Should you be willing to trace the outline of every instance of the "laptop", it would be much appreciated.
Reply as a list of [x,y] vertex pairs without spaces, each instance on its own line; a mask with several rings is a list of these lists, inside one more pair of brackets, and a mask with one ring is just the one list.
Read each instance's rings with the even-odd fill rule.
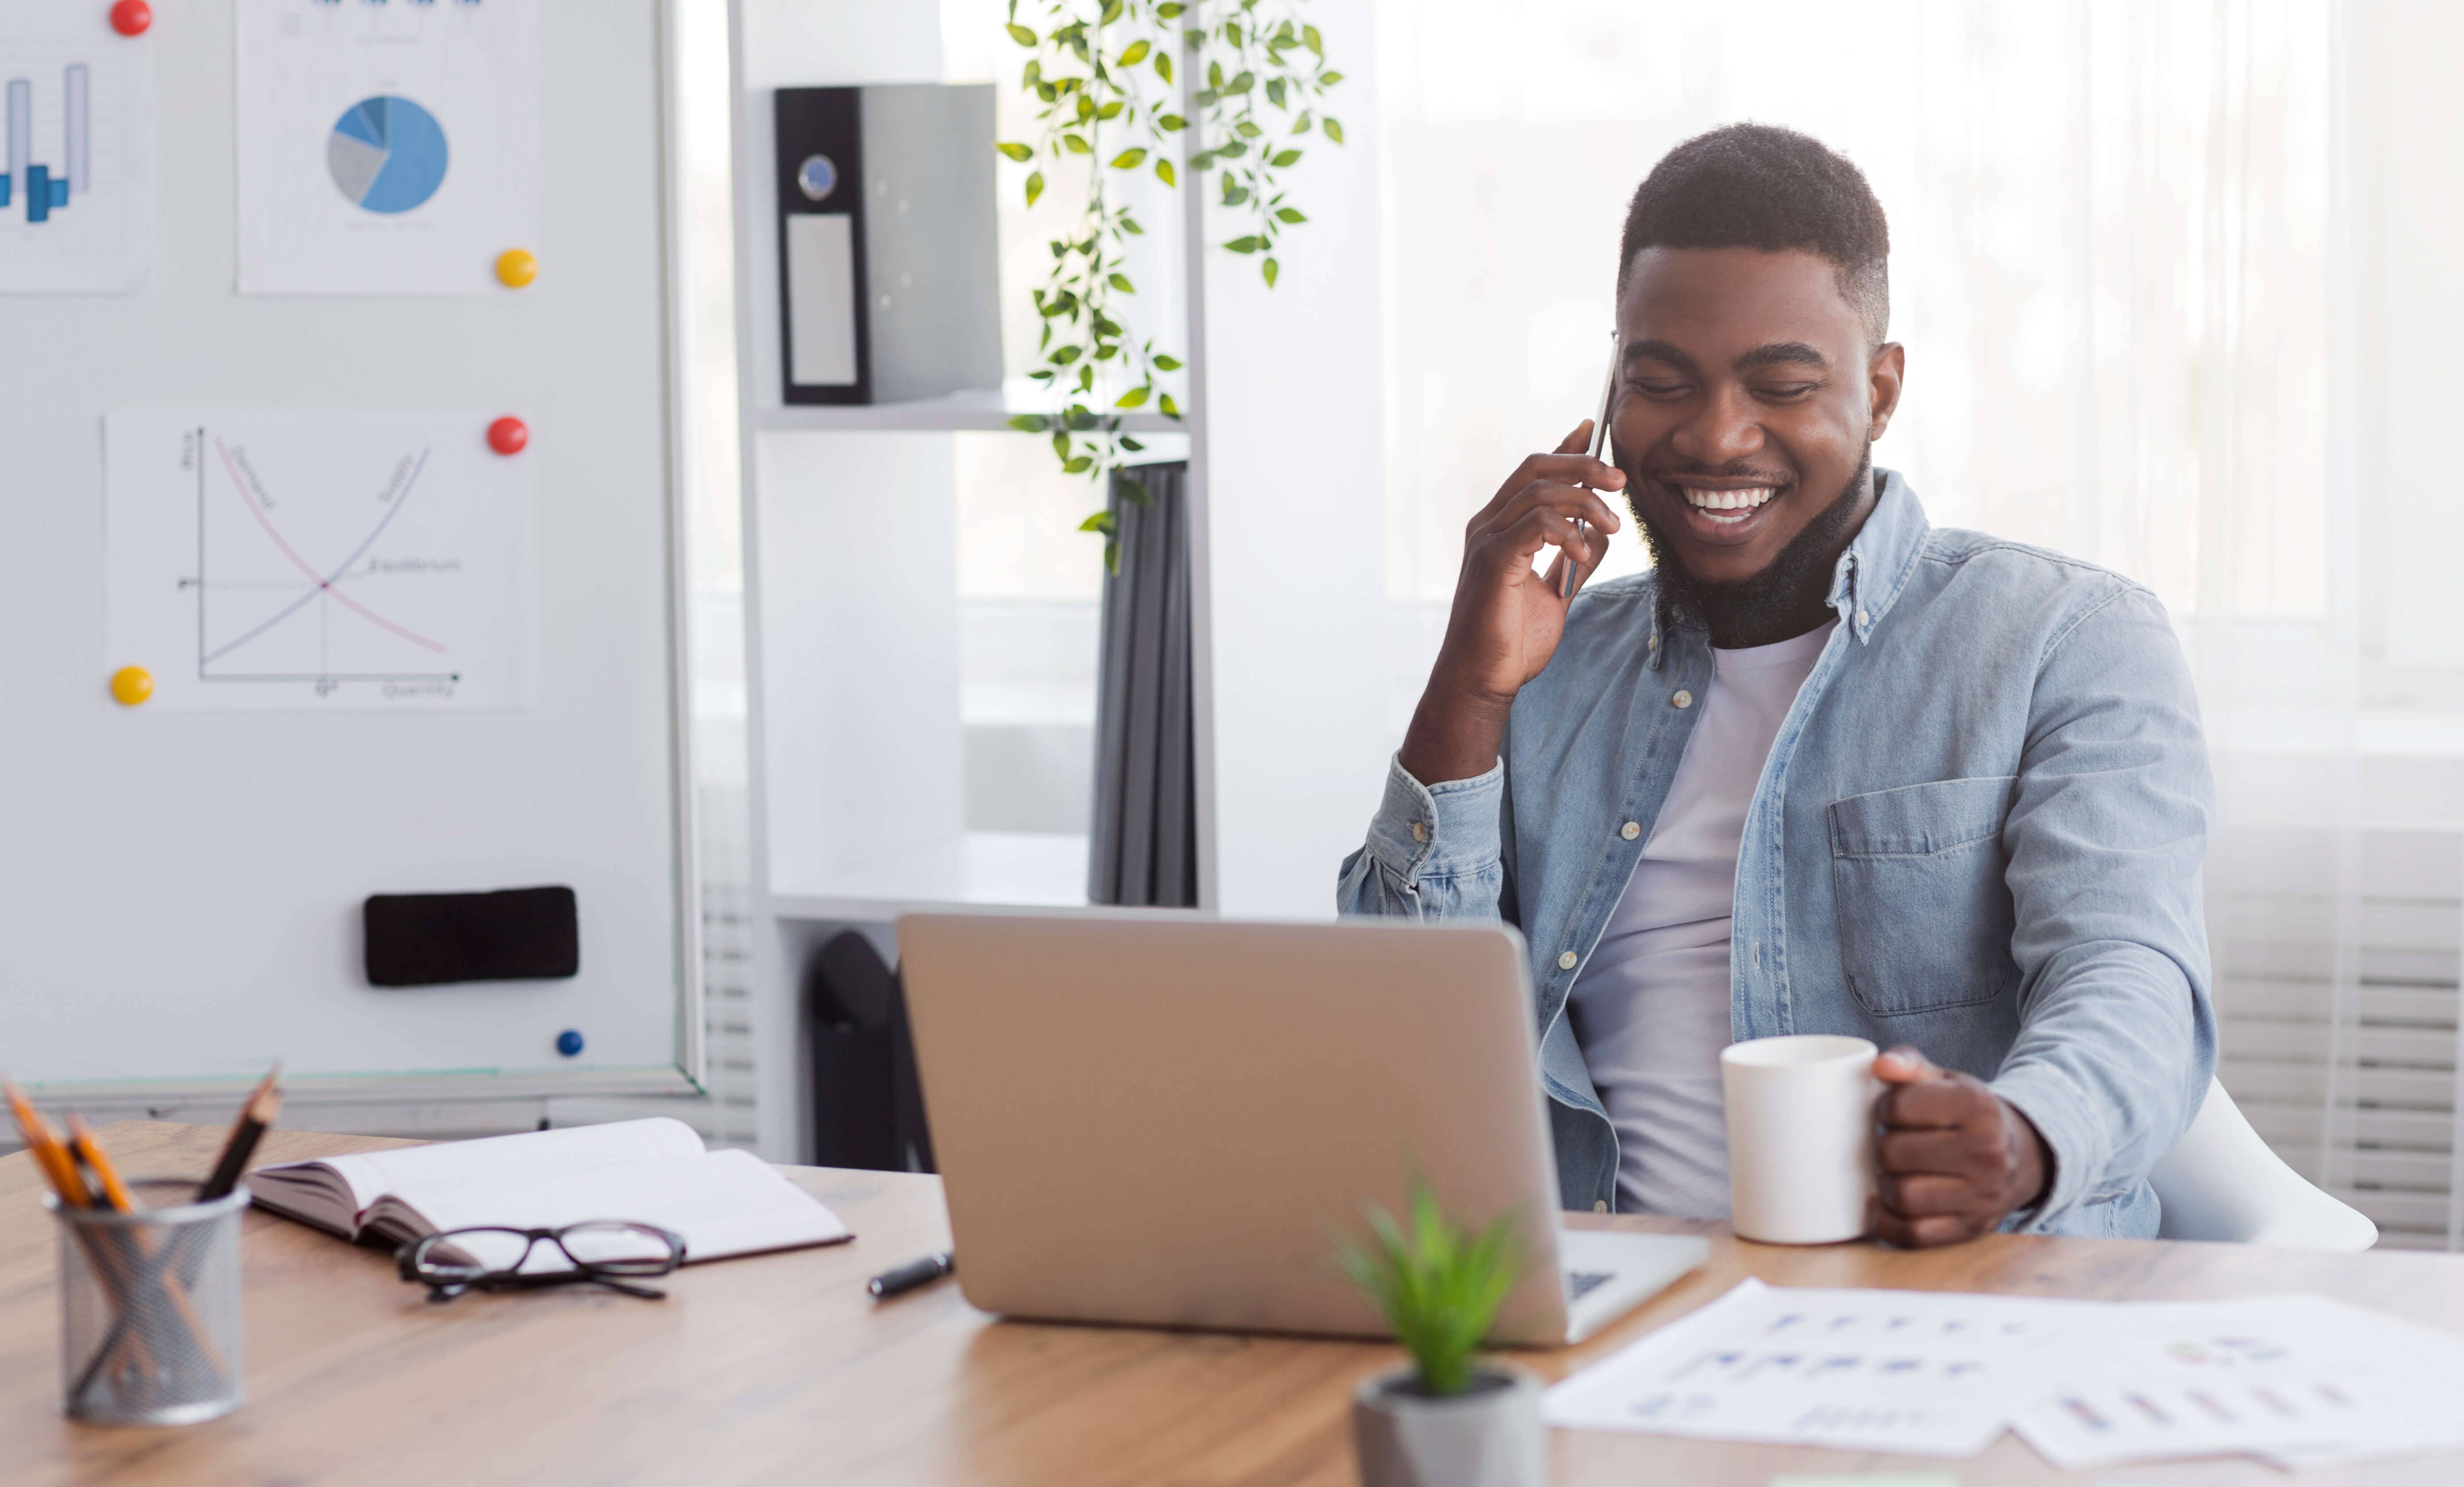
[[1493,1343],[1548,1346],[1580,1341],[1705,1261],[1704,1237],[1562,1229],[1520,936],[1505,927],[1435,927],[1402,922],[1255,923],[1144,909],[1130,913],[909,914],[896,929],[928,1120],[945,1189],[963,1294],[977,1307],[1023,1319],[1375,1337],[1386,1328],[1337,1266],[1338,1244],[1368,1238],[1367,1205],[1403,1216],[1416,1180],[1427,1182],[1449,1218],[1476,1229],[1510,1214],[1524,1264],[1490,1336]]

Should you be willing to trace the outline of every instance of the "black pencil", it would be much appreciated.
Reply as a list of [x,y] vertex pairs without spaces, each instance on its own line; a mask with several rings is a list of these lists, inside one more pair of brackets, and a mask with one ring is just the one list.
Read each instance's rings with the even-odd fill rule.
[[195,1201],[208,1202],[229,1195],[235,1187],[266,1128],[272,1124],[279,1110],[282,1096],[275,1082],[279,1072],[278,1065],[267,1075],[244,1104],[209,1176],[198,1191]]

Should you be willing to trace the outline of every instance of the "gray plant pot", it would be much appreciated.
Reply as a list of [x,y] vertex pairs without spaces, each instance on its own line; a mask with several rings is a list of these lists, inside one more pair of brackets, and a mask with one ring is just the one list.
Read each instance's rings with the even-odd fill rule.
[[1362,1487],[1546,1487],[1547,1439],[1540,1410],[1541,1383],[1530,1371],[1508,1363],[1484,1364],[1470,1391],[1452,1397],[1427,1397],[1410,1387],[1415,1374],[1409,1366],[1365,1379],[1355,1390],[1353,1422]]

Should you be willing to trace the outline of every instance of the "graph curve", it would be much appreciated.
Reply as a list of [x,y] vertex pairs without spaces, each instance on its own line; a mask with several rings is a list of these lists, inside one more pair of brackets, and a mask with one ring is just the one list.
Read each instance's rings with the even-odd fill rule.
[[331,574],[321,574],[288,542],[241,477],[223,440],[214,439],[216,454],[242,503],[287,559],[315,583],[315,587],[259,625],[204,656],[200,664],[209,664],[250,643],[306,607],[320,595],[326,595],[392,634],[442,655],[448,649],[444,645],[417,634],[364,606],[332,585],[375,544],[410,497],[429,458],[429,450],[423,448],[402,491],[368,535]]

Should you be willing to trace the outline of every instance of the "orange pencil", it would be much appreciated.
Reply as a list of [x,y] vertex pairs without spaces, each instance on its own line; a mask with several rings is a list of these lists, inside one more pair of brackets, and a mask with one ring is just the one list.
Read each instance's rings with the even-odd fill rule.
[[93,1198],[73,1160],[46,1120],[33,1106],[19,1087],[11,1081],[0,1081],[0,1089],[11,1107],[24,1142],[62,1202],[77,1208],[92,1207]]
[[70,1154],[92,1172],[109,1207],[120,1213],[134,1213],[141,1207],[121,1178],[95,1134],[79,1115],[73,1113],[67,1117]]

